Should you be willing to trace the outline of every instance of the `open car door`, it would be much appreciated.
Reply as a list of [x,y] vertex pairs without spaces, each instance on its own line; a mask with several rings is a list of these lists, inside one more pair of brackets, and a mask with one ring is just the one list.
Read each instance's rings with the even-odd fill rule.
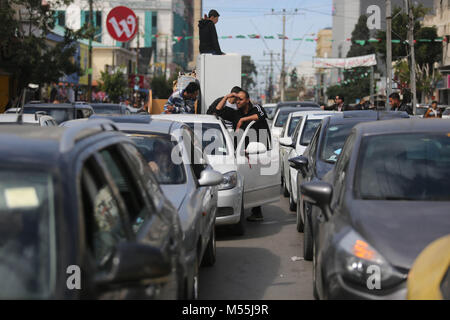
[[273,148],[270,130],[265,136],[262,135],[258,140],[255,130],[252,128],[255,122],[253,120],[244,132],[237,145],[236,152],[236,156],[238,167],[238,171],[244,178],[244,209],[251,208],[270,203],[279,201],[280,193],[280,162],[278,149]]

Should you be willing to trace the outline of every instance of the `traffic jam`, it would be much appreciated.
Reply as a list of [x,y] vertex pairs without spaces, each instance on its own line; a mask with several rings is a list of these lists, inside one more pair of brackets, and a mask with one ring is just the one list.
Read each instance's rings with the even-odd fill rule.
[[[270,307],[255,300],[297,298],[284,292],[306,292],[306,297],[318,300],[450,300],[450,119],[446,116],[427,117],[438,112],[437,103],[420,116],[414,106],[401,104],[397,92],[386,96],[386,107],[365,109],[347,105],[342,95],[332,96],[334,104],[320,103],[313,99],[297,99],[269,104],[260,102],[243,87],[240,55],[219,53],[214,51],[199,54],[195,72],[179,72],[167,98],[153,104],[150,96],[140,99],[138,86],[114,100],[113,96],[121,82],[102,98],[89,92],[74,98],[48,86],[48,96],[43,95],[42,84],[26,82],[15,101],[0,114],[0,299],[63,300],[187,300],[181,315],[218,314],[270,315]],[[131,41],[137,32],[138,20],[131,9],[120,7],[108,15],[108,32],[118,41]],[[253,299],[252,305],[227,305],[225,310],[211,306],[200,309],[189,303],[194,300],[214,300],[220,291],[220,299]],[[220,16],[212,9],[203,24],[215,24]],[[285,268],[283,263],[292,259],[292,264]],[[274,273],[273,279],[265,275],[269,271]]]

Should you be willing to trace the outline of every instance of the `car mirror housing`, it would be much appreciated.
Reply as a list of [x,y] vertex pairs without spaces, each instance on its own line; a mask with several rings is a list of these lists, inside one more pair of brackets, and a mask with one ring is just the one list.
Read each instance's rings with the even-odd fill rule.
[[171,272],[171,266],[169,260],[163,254],[160,249],[139,243],[130,242],[118,243],[114,256],[108,262],[108,272],[101,272],[95,279],[96,286],[103,288],[126,282],[128,283],[139,282],[144,280],[168,277]]
[[305,170],[308,165],[308,160],[306,157],[302,156],[297,156],[299,157],[296,157],[288,159],[288,160],[290,167],[291,167],[298,170]]
[[263,143],[259,142],[250,142],[246,150],[246,153],[250,155],[259,154],[263,154],[267,152],[267,148],[266,147]]
[[201,172],[200,178],[198,181],[200,186],[214,186],[218,185],[222,183],[224,179],[223,175],[217,171],[210,169],[206,169]]
[[301,183],[300,189],[301,193],[304,198],[304,200],[318,206],[324,214],[326,222],[331,218],[331,210],[330,206],[333,193],[332,186],[328,183],[320,181],[315,181],[311,182]]
[[279,138],[280,145],[288,147],[292,147],[293,143],[292,138],[289,137]]

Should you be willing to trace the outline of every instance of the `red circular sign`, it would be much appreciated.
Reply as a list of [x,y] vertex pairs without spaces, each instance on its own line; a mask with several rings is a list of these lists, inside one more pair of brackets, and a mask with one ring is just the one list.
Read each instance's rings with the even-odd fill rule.
[[130,9],[123,6],[119,6],[112,9],[109,13],[106,21],[107,29],[111,37],[116,40],[122,42],[127,42],[133,39],[138,29],[138,20],[134,12]]

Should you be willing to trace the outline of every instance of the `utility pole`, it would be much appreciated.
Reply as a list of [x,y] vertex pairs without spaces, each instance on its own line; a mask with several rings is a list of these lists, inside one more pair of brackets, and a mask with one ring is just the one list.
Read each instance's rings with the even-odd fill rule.
[[136,67],[135,74],[138,75],[139,71],[139,61],[140,43],[140,38],[139,21],[139,17],[137,17],[137,42],[136,59]]
[[283,9],[282,12],[274,12],[274,9],[272,9],[272,15],[282,15],[283,26],[282,43],[282,63],[280,79],[280,93],[281,101],[284,101],[285,97],[285,79],[286,75],[285,64],[285,53],[286,27],[286,15],[299,15],[298,10],[299,9],[293,9],[295,10],[291,12],[287,12],[286,9]]
[[[92,102],[92,78],[93,74],[92,65],[92,43],[93,33],[90,33],[89,37],[88,56],[88,102]],[[88,21],[89,31],[91,32],[94,24],[93,21],[93,0],[89,0],[89,23]]]
[[416,73],[415,66],[416,64],[415,59],[414,36],[414,17],[413,8],[411,0],[407,0],[408,15],[409,21],[408,26],[409,44],[411,52],[410,73],[410,78],[412,98],[413,114],[416,115],[417,100],[416,91]]
[[169,38],[168,34],[166,37],[165,48],[165,55],[164,72],[164,79],[167,79],[167,70],[168,54],[168,36]]
[[278,53],[274,53],[273,51],[269,51],[267,54],[264,50],[263,55],[266,56],[266,55],[270,56],[269,83],[269,91],[268,89],[269,95],[269,102],[271,102],[272,98],[273,80],[273,58],[274,56],[278,56],[279,58],[280,54]]
[[386,109],[389,111],[391,108],[389,104],[389,97],[392,92],[392,13],[391,0],[386,0],[386,21],[387,25],[386,36],[386,61],[387,67],[386,84],[387,90],[386,88],[387,96]]

